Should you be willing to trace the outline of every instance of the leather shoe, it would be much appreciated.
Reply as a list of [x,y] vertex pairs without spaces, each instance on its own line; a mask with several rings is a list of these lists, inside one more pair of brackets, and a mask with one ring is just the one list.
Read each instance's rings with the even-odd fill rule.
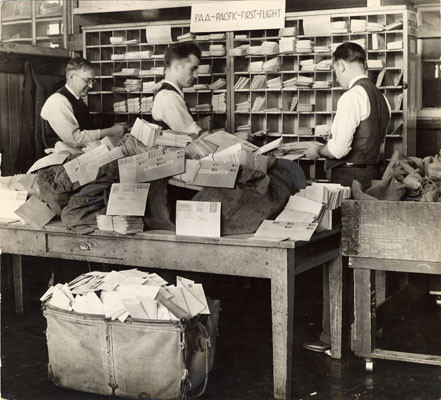
[[318,352],[324,352],[328,350],[330,350],[331,347],[330,344],[328,344],[319,340],[317,341],[311,342],[307,342],[303,344],[303,347],[308,350]]

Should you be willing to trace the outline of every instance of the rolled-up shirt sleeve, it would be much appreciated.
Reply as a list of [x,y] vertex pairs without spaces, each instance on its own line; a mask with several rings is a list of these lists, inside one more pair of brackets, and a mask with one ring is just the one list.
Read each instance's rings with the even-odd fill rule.
[[83,147],[89,143],[101,139],[101,130],[80,130],[79,124],[74,115],[72,107],[68,99],[61,94],[55,93],[48,98],[41,111],[41,117],[47,121],[63,142],[75,147]]
[[164,122],[173,130],[188,133],[199,133],[202,129],[196,123],[191,115],[188,111],[185,101],[179,94],[171,90],[161,90],[155,97],[152,109],[152,115],[155,120]]
[[341,96],[337,104],[337,110],[331,129],[331,133],[332,135],[327,144],[328,150],[336,159],[340,159],[347,155],[350,152],[354,134],[361,121],[365,119],[369,116],[370,110],[369,99],[365,90],[360,87],[355,87],[350,90]]

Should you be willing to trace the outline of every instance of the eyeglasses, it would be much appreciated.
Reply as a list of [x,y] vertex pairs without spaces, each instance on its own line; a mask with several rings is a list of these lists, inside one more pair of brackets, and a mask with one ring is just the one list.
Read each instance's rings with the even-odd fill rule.
[[79,75],[80,74],[74,74],[76,75],[88,85],[94,85],[96,83],[96,79],[94,78],[90,78],[86,79]]

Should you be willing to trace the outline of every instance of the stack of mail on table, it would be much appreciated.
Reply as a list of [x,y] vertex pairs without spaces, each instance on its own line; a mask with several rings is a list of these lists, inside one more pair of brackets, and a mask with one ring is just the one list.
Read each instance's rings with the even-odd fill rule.
[[282,37],[279,41],[279,52],[282,53],[290,53],[295,52],[296,48],[296,39],[292,37]]
[[115,102],[113,106],[115,114],[116,113],[126,113],[127,111],[127,103],[124,99],[123,101],[117,102]]
[[177,285],[171,285],[155,273],[148,273],[134,269],[129,270],[105,272],[95,271],[81,275],[67,284],[58,284],[49,288],[40,300],[52,306],[68,311],[72,311],[82,314],[101,315],[106,318],[124,323],[130,315],[131,319],[149,320],[172,320],[189,319],[200,314],[210,314],[209,309],[202,284],[198,284],[191,280],[177,276]]
[[101,215],[97,215],[97,226],[99,230],[106,231],[112,231],[123,234],[133,234],[143,232],[144,226],[143,220],[141,217],[131,216],[117,216]]
[[267,88],[270,89],[281,89],[282,87],[282,83],[281,78],[279,75],[278,77],[267,80]]
[[125,90],[128,92],[141,91],[142,87],[142,83],[140,79],[126,79],[124,83]]
[[264,75],[257,75],[253,77],[250,87],[251,90],[262,89],[266,88],[265,87],[266,81],[266,76]]
[[308,53],[312,52],[313,45],[311,40],[307,39],[302,39],[304,40],[297,40],[296,43],[296,52],[299,53]]
[[265,41],[263,41],[261,47],[261,54],[265,55],[269,55],[278,54],[279,52],[279,45],[277,42]]
[[226,54],[226,49],[224,45],[222,44],[211,44],[209,47],[209,54],[211,57],[218,56],[225,56]]
[[269,72],[279,71],[281,66],[281,64],[280,57],[275,57],[275,58],[265,61],[262,66],[263,70]]
[[220,93],[222,94],[212,96],[212,104],[213,112],[218,112],[225,113],[227,109],[226,100],[226,93]]

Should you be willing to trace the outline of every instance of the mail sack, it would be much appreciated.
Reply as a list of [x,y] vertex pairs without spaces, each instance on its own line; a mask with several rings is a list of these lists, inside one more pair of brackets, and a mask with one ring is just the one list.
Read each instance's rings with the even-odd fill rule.
[[46,303],[43,307],[43,312],[47,321],[48,369],[49,378],[56,386],[97,394],[136,399],[167,400],[188,398],[188,393],[198,392],[201,386],[205,388],[209,370],[213,367],[219,311],[219,301],[209,301],[210,315],[201,315],[188,320],[169,321],[161,320],[144,320],[129,318],[123,323],[117,320],[111,321],[99,315],[82,314],[72,311],[63,310]]

